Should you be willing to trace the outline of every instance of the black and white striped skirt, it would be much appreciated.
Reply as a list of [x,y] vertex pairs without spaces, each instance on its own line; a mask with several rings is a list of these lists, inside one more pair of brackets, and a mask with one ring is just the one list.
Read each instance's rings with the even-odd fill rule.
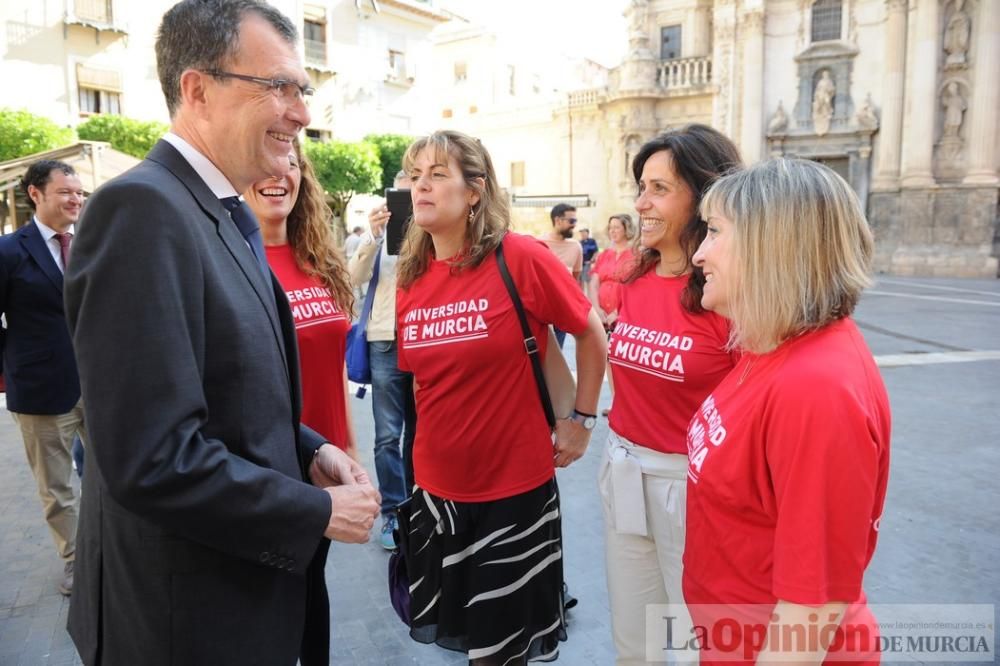
[[407,565],[411,586],[412,639],[468,653],[470,661],[485,664],[518,664],[527,660],[552,661],[558,657],[558,642],[566,640],[565,621],[561,595],[563,580],[560,504],[555,477],[540,487],[513,497],[479,503],[465,503],[441,499],[415,487],[410,517]]

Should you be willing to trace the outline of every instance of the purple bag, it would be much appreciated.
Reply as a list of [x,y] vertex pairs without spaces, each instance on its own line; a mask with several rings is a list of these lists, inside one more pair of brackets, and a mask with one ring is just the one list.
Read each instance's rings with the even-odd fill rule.
[[411,626],[411,606],[410,579],[407,568],[406,556],[409,550],[411,499],[407,498],[395,508],[397,519],[397,529],[393,532],[396,548],[390,556],[388,564],[388,585],[391,604],[397,615],[407,626]]

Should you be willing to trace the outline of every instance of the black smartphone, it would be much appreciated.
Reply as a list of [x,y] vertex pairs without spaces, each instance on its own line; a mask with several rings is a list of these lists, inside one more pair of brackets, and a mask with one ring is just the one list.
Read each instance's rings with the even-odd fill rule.
[[412,201],[409,189],[386,188],[385,196],[390,216],[386,226],[386,250],[388,255],[398,255],[412,218]]

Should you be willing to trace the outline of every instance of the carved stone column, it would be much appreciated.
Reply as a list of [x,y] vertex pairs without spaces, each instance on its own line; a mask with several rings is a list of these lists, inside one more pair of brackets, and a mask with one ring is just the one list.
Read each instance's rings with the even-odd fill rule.
[[932,168],[935,133],[935,122],[938,107],[937,90],[938,56],[941,50],[940,39],[941,33],[939,0],[919,0],[916,9],[915,42],[911,51],[913,55],[913,66],[910,81],[908,113],[909,123],[903,138],[902,173],[902,186],[915,188],[930,187],[935,184]]
[[880,130],[875,172],[872,188],[876,190],[889,190],[898,188],[899,182],[902,133],[906,47],[907,0],[886,0],[888,14],[885,37],[883,86]]
[[747,165],[760,161],[764,137],[763,116],[763,67],[764,45],[764,11],[761,9],[743,14],[739,27],[743,37],[742,77],[743,81],[742,117],[740,136],[740,146],[743,159]]
[[1000,4],[995,0],[980,0],[978,15],[973,25],[976,30],[976,42],[972,107],[969,113],[969,137],[967,174],[963,182],[970,184],[997,185],[998,181],[996,169],[997,133],[997,118],[1000,107],[1000,84],[998,80],[996,67],[1000,60]]

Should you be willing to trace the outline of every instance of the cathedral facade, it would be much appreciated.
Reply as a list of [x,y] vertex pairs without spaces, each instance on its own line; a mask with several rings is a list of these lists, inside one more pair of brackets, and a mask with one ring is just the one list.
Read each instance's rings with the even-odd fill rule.
[[594,226],[614,212],[630,210],[636,188],[628,164],[642,143],[665,129],[691,122],[709,123],[734,138],[748,164],[772,156],[796,156],[824,162],[849,181],[865,205],[877,239],[876,271],[905,275],[997,277],[1000,236],[997,217],[1000,32],[1000,3],[995,0],[631,0],[626,9],[629,49],[620,65],[608,71],[606,84],[569,93],[567,102],[553,111],[552,163],[548,191],[587,192],[595,201]]

